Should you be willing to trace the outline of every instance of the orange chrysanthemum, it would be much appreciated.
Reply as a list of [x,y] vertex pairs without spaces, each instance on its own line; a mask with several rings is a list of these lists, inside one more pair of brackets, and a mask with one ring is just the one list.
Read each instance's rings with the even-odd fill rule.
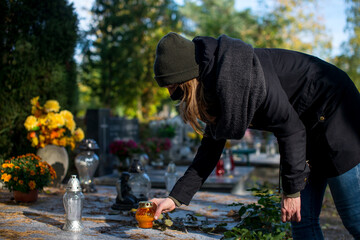
[[36,185],[35,181],[32,180],[28,182],[30,183],[28,184],[31,190],[34,190],[36,186]]

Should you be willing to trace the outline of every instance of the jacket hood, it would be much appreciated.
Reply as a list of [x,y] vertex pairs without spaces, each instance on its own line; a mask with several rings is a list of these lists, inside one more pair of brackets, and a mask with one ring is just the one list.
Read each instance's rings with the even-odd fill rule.
[[216,102],[219,107],[215,124],[208,124],[206,128],[206,132],[211,134],[214,139],[241,139],[244,135],[257,109],[263,101],[266,95],[265,80],[262,68],[252,46],[238,39],[231,38],[223,34],[217,39],[209,37],[197,37],[193,39],[195,46],[196,60],[199,64],[200,70],[199,76],[205,87],[205,96]]

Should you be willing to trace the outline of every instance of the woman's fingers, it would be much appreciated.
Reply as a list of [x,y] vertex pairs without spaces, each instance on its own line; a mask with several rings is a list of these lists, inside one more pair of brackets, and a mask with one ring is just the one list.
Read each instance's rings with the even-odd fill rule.
[[281,208],[281,214],[282,222],[286,222],[286,210],[283,208]]
[[157,198],[149,200],[154,203],[155,203],[156,207],[155,217],[154,215],[154,217],[156,221],[159,217],[161,213],[165,213],[171,211],[175,209],[175,203],[169,198]]
[[301,220],[301,216],[300,212],[301,208],[301,202],[300,197],[294,198],[289,198],[285,196],[283,196],[281,209],[281,213],[282,217],[281,216],[282,222],[286,222],[293,221],[300,222]]
[[295,218],[296,219],[292,221],[300,222],[301,221],[301,217],[300,208],[297,212],[296,210]]
[[158,199],[154,198],[156,199],[152,199],[148,201],[155,203],[155,209],[156,209],[154,217],[156,221],[160,215],[162,211],[162,207],[160,203],[161,201],[162,200]]

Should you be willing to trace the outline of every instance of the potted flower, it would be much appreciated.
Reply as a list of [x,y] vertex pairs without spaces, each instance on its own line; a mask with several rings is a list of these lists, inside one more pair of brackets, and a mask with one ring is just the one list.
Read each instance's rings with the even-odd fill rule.
[[119,171],[127,171],[130,165],[130,160],[133,156],[134,154],[138,154],[143,153],[143,150],[141,146],[137,144],[134,140],[116,140],[111,143],[109,147],[110,153],[118,157],[118,158],[120,162]]
[[27,137],[33,147],[38,148],[37,155],[46,161],[55,168],[58,178],[54,181],[59,184],[65,176],[68,168],[68,156],[65,147],[68,146],[73,150],[78,142],[80,142],[84,137],[84,133],[81,128],[77,128],[72,113],[67,110],[60,111],[60,104],[55,100],[47,100],[42,107],[39,102],[39,97],[34,97],[31,101],[32,108],[31,113],[26,119],[24,125],[28,132]]
[[192,152],[196,152],[196,150],[200,144],[203,137],[203,136],[194,131],[190,132],[187,132],[187,136],[190,140],[190,141],[192,144],[191,148]]
[[171,147],[171,142],[169,138],[165,138],[151,137],[144,141],[142,145],[144,150],[149,157],[151,164],[156,167],[160,167],[161,168],[164,164],[163,160],[164,156],[163,155],[164,151],[168,151]]
[[56,173],[54,169],[46,162],[41,160],[41,158],[34,154],[30,153],[28,154],[19,156],[6,160],[2,163],[0,167],[1,175],[1,180],[4,184],[5,187],[14,192],[14,197],[17,202],[32,202],[37,201],[38,191],[43,189],[43,187],[48,186],[56,177]]

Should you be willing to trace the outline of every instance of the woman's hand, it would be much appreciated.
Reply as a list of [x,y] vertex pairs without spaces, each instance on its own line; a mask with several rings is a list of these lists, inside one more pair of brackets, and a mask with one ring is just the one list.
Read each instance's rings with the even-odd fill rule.
[[282,222],[286,222],[293,221],[300,222],[301,220],[301,212],[300,214],[301,206],[301,202],[300,197],[293,198],[287,197],[284,194],[282,197],[281,208]]
[[175,209],[176,207],[174,201],[169,198],[155,198],[150,200],[150,202],[152,202],[156,204],[155,220],[157,220],[161,213],[164,213],[169,212]]

